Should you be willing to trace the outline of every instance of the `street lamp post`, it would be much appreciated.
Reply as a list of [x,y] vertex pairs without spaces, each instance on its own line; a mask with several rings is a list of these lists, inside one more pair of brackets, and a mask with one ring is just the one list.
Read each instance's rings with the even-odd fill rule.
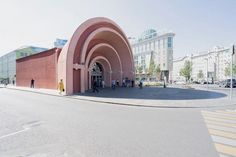
[[207,91],[208,89],[208,62],[209,56],[208,58],[209,53],[208,51],[207,58],[203,59],[206,60],[207,64],[206,71],[206,75],[207,87]]
[[235,52],[233,51],[235,51],[234,46],[233,44],[232,48],[231,59],[231,65],[230,69],[231,77],[230,90],[230,101],[232,99],[232,95],[233,81],[233,56]]
[[207,91],[208,89],[208,57],[207,59]]

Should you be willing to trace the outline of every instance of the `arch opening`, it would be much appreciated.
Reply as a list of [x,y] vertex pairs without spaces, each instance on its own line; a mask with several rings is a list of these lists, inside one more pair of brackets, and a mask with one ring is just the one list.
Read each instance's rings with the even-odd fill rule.
[[58,78],[66,80],[65,85],[67,94],[70,94],[79,92],[83,92],[91,88],[91,80],[97,78],[92,77],[91,79],[92,74],[91,67],[95,64],[102,69],[102,76],[98,76],[103,79],[104,79],[107,86],[111,86],[111,80],[118,80],[121,82],[123,78],[127,77],[134,80],[134,70],[133,57],[132,53],[131,48],[125,35],[118,25],[114,22],[106,18],[94,18],[87,21],[80,26],[76,30],[68,44],[64,47],[59,57],[58,66]]
[[[92,84],[95,79],[100,87],[101,86],[101,82],[104,81],[106,87],[110,87],[111,83],[112,75],[112,67],[110,63],[105,57],[101,56],[97,56],[90,62],[89,69],[88,67],[86,78],[87,76],[86,86],[86,90],[88,90],[92,88]],[[96,72],[94,68],[98,68],[97,69],[98,71]],[[95,64],[95,67],[94,66]]]

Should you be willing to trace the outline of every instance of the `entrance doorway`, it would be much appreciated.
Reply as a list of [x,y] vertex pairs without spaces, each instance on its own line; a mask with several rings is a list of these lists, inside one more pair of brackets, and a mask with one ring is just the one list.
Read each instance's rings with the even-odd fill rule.
[[99,88],[100,87],[102,86],[103,74],[103,69],[101,64],[96,62],[92,67],[91,76],[91,82],[92,80],[91,85],[93,85],[93,82],[96,81]]

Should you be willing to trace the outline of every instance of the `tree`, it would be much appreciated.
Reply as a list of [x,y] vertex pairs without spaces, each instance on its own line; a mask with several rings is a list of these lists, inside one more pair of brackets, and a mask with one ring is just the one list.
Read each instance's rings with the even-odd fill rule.
[[161,71],[159,64],[157,67],[156,65],[155,71],[155,75],[156,75],[158,79],[160,79],[160,75]]
[[201,71],[200,69],[197,75],[198,79],[202,79],[204,76],[202,69]]
[[224,71],[225,73],[226,78],[228,76],[230,76],[230,67],[228,66],[229,67],[225,67]]
[[138,68],[138,72],[139,74],[143,73],[143,69],[142,66],[139,66]]
[[189,61],[185,61],[184,67],[180,70],[180,75],[184,77],[185,77],[186,81],[190,81],[189,80],[191,77],[192,67],[192,63]]
[[155,59],[151,59],[148,71],[149,75],[154,75],[156,66],[154,60]]
[[[225,66],[224,73],[225,71],[225,75],[226,77],[231,75],[231,72],[230,65],[226,67]],[[234,64],[233,67],[233,75],[235,75],[236,73],[236,64]]]
[[138,71],[138,66],[135,66],[135,72],[137,75]]

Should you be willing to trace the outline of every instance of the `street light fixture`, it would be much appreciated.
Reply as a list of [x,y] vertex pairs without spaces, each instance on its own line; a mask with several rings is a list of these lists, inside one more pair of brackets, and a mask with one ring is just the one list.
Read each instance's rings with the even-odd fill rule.
[[207,70],[206,68],[207,76],[206,74],[207,80],[206,78],[207,84],[207,91],[209,89],[208,84],[208,62],[210,57],[211,59],[211,55],[209,58],[209,52],[208,50],[207,56],[208,57],[203,59],[207,61]]

